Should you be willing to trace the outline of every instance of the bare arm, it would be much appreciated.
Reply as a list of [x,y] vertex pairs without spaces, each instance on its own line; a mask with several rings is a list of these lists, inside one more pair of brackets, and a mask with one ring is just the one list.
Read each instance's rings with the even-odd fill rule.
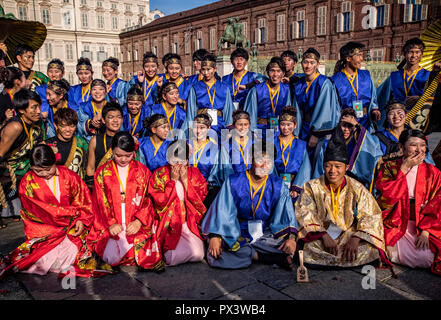
[[88,155],[88,160],[86,170],[86,175],[91,176],[93,176],[95,172],[95,156],[96,140],[96,136],[95,136],[93,137],[92,137],[89,144]]
[[1,133],[0,140],[0,157],[1,157],[5,156],[13,144],[14,142],[21,133],[23,130],[23,128],[21,124],[17,122],[10,122],[3,130]]

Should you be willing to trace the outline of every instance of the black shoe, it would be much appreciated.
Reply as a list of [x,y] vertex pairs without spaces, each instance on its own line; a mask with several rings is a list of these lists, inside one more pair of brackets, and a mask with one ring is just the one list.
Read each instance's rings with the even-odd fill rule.
[[258,253],[258,261],[264,264],[268,264],[270,265],[275,264],[277,265],[283,269],[289,271],[293,271],[294,267],[294,265],[291,257],[288,255],[282,253],[278,253],[268,254]]

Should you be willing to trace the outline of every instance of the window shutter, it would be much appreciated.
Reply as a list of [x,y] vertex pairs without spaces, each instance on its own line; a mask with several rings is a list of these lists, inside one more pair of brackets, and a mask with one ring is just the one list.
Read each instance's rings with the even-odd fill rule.
[[257,28],[255,30],[255,43],[258,44],[260,43],[260,30],[261,29]]
[[389,24],[389,20],[390,8],[390,4],[385,4],[384,7],[384,26],[390,25]]
[[353,31],[354,29],[354,21],[355,15],[354,11],[351,11],[350,16],[350,31]]
[[298,39],[299,37],[299,26],[297,21],[294,21],[293,24],[293,39]]
[[308,35],[308,20],[304,20],[304,37],[305,39]]
[[338,13],[337,16],[337,22],[336,26],[337,30],[335,30],[339,33],[343,32],[343,13]]
[[409,22],[411,21],[412,11],[412,5],[405,5],[404,8],[404,15],[403,22]]
[[427,20],[427,11],[428,5],[424,4],[422,6],[421,20]]

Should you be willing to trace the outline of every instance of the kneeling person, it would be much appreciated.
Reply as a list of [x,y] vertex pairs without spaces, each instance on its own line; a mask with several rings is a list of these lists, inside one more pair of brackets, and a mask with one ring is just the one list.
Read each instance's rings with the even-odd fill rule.
[[[211,206],[202,224],[202,232],[209,236],[209,248],[207,254],[207,260],[210,266],[227,269],[238,269],[250,266],[253,260],[269,264],[277,264],[286,269],[292,270],[292,256],[296,249],[297,225],[293,206],[288,188],[282,178],[270,173],[273,165],[274,144],[263,141],[257,141],[252,147],[252,164],[251,168],[243,172],[231,175],[225,181],[220,192]],[[262,149],[258,150],[259,145]]]

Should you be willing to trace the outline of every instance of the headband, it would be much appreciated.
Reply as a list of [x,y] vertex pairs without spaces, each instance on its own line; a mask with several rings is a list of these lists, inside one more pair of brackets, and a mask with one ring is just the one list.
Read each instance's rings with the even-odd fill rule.
[[67,90],[61,87],[56,85],[57,84],[49,83],[48,82],[47,89],[48,89],[58,94],[63,94],[63,95],[67,93]]
[[398,109],[402,109],[402,110],[406,111],[406,108],[404,104],[400,103],[396,102],[398,103],[395,103],[391,104],[386,107],[386,113],[388,113],[392,110]]
[[53,69],[58,69],[62,71],[64,71],[64,67],[61,64],[53,62],[54,63],[51,63],[49,64],[47,69],[49,70],[50,69],[55,68]]
[[279,124],[282,121],[289,121],[295,123],[297,122],[296,119],[297,121],[296,117],[288,113],[282,113],[279,117]]
[[318,61],[320,60],[318,56],[314,53],[313,52],[309,52],[304,54],[303,55],[303,59],[308,59],[306,58],[314,59]]
[[207,119],[204,117],[200,116],[196,116],[194,120],[194,122],[201,124],[203,124],[207,126],[208,127],[210,127],[212,122],[210,115],[207,114],[207,115],[209,119]]
[[249,121],[250,123],[250,117],[248,113],[244,112],[240,112],[238,113],[233,115],[233,124],[237,122],[238,120],[245,119]]
[[143,95],[132,94],[128,94],[127,97],[127,101],[139,101],[144,102],[144,98]]
[[90,65],[84,64],[80,64],[82,65],[77,65],[76,68],[77,71],[84,70],[88,70],[92,71],[92,66]]
[[94,79],[96,80],[93,80],[91,84],[91,88],[96,86],[100,86],[106,89],[107,91],[107,86],[105,82],[103,80],[99,79]]
[[280,65],[278,64],[280,63],[274,62],[270,63],[268,66],[268,70],[269,70],[274,67],[278,67],[278,68],[282,69],[282,66]]
[[144,65],[146,63],[152,62],[158,64],[158,59],[155,57],[146,57],[143,61]]
[[216,62],[209,60],[205,60],[201,62],[201,67],[204,66],[206,66],[216,68]]
[[150,128],[155,128],[164,124],[168,124],[168,122],[166,118],[164,117],[165,118],[161,118],[157,120],[150,125]]
[[181,60],[177,58],[171,58],[167,60],[166,59],[166,63],[169,64],[180,64],[181,66]]
[[115,70],[119,69],[118,68],[118,66],[114,63],[110,61],[105,61],[104,63],[103,61],[103,66],[105,66],[113,68]]

